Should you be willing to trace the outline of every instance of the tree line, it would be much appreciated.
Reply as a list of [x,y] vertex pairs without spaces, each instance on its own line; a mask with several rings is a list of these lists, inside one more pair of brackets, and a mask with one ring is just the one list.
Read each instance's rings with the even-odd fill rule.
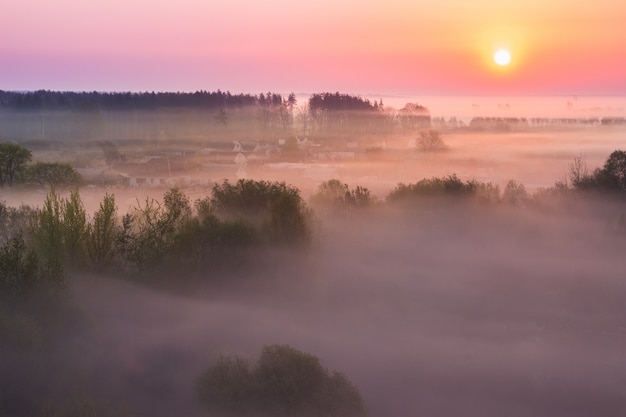
[[106,110],[152,110],[160,108],[182,107],[193,108],[232,108],[250,106],[274,104],[287,99],[276,93],[246,94],[233,94],[219,90],[213,92],[203,91],[197,91],[192,93],[176,92],[143,92],[139,93],[127,92],[65,92],[42,90],[30,92],[12,92],[0,90],[0,109],[28,111],[39,110],[74,110],[83,111]]
[[356,95],[326,92],[313,94],[299,107],[294,93],[283,95],[271,92],[256,94],[234,94],[218,90],[214,92],[198,91],[193,93],[61,92],[43,90],[31,92],[9,92],[0,90],[0,139],[39,140],[44,139],[67,140],[105,139],[122,140],[163,137],[180,139],[235,138],[243,140],[285,138],[296,134],[321,138],[367,134],[390,134],[396,129],[413,130],[430,127],[430,115],[427,108],[416,103],[409,103],[399,111],[386,108],[381,100],[371,101]]

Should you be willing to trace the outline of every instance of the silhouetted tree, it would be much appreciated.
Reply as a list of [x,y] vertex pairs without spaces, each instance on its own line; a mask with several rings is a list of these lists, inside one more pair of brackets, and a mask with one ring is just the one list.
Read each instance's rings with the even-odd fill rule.
[[417,140],[417,144],[418,150],[425,152],[436,152],[443,151],[447,149],[447,147],[444,142],[439,131],[435,130],[428,130],[426,131],[421,131]]
[[617,150],[611,153],[599,175],[604,183],[611,189],[622,191],[626,191],[626,152],[621,150]]
[[398,113],[398,117],[403,130],[408,131],[419,129],[431,128],[431,118],[429,110],[425,107],[417,103],[407,103]]
[[222,126],[227,126],[228,124],[228,116],[224,109],[220,108],[219,110],[214,116],[215,123]]
[[32,159],[32,154],[30,150],[19,145],[11,143],[0,143],[0,186],[5,184],[12,186],[16,176],[24,170],[27,163]]
[[101,148],[104,155],[106,165],[110,167],[117,162],[121,162],[122,156],[119,151],[116,145],[109,141],[99,141],[95,143]]

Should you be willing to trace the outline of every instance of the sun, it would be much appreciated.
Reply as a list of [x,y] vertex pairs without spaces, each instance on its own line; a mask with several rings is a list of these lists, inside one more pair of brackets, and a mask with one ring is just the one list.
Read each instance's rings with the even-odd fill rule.
[[503,49],[498,49],[495,53],[493,57],[494,60],[497,65],[501,66],[505,66],[509,64],[511,60],[511,56],[510,54],[507,50]]

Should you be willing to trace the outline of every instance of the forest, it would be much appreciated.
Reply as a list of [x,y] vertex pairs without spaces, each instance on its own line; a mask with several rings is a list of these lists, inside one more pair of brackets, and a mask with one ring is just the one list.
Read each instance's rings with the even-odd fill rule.
[[[204,140],[208,137],[220,139],[250,139],[287,136],[292,134],[296,117],[303,130],[298,134],[328,136],[361,134],[368,131],[377,133],[390,131],[393,118],[385,111],[382,100],[375,102],[353,95],[337,93],[313,93],[302,109],[296,109],[297,100],[294,92],[286,96],[270,92],[257,94],[233,94],[219,90],[214,92],[199,91],[194,93],[142,93],[58,92],[42,90],[24,93],[0,91],[0,121],[5,139],[42,141],[51,139],[88,140],[105,138],[109,140],[139,140],[146,136],[171,135],[177,132],[178,140]],[[413,112],[429,122],[430,118],[426,107],[414,105],[405,109],[406,117],[414,117]]]

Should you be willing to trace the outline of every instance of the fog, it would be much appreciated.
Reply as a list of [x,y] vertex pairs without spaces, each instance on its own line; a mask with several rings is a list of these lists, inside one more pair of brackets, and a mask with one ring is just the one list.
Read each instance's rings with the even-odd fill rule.
[[[464,181],[474,179],[503,188],[510,179],[522,184],[532,193],[566,180],[573,158],[582,155],[590,172],[624,144],[624,127],[595,125],[583,127],[550,127],[502,132],[440,129],[446,150],[420,153],[410,142],[416,134],[362,135],[330,141],[313,137],[310,148],[256,162],[249,158],[244,171],[230,160],[226,164],[208,163],[200,151],[183,157],[185,168],[178,172],[173,161],[179,156],[175,126],[166,140],[116,144],[128,163],[144,164],[149,158],[166,159],[170,178],[192,178],[182,189],[193,200],[208,195],[214,183],[242,178],[284,181],[299,188],[307,202],[322,182],[335,177],[345,184],[368,187],[381,204],[359,212],[316,211],[316,225],[310,245],[299,249],[267,249],[252,263],[213,272],[194,281],[180,276],[169,277],[169,285],[162,289],[116,275],[74,274],[60,306],[42,324],[42,334],[53,342],[36,351],[3,350],[0,359],[0,410],[12,415],[35,415],[47,407],[54,409],[76,399],[92,398],[113,415],[162,416],[206,416],[195,394],[194,381],[221,353],[254,359],[265,345],[286,344],[318,356],[325,367],[343,372],[361,392],[368,414],[374,417],[421,416],[622,416],[626,414],[626,239],[623,202],[593,196],[515,206],[450,200],[424,201],[404,206],[382,202],[395,185],[454,174]],[[127,173],[129,166],[104,167],[100,151],[92,141],[73,141],[52,146],[34,145],[35,160],[69,162],[78,167],[101,170],[107,178]],[[88,212],[93,213],[105,193],[114,193],[120,215],[147,197],[160,198],[169,185],[125,186],[100,178],[80,190]],[[46,191],[28,187],[11,191],[4,187],[0,200],[12,205],[41,205]],[[234,139],[208,122],[206,129],[214,136],[189,139],[183,147],[197,150]],[[312,157],[321,151],[355,153],[343,159]]]
[[[622,207],[587,203],[545,211],[528,209],[464,205],[452,206],[445,202],[389,212],[384,210],[347,218],[326,219],[311,246],[305,252],[279,251],[268,256],[257,270],[238,269],[217,284],[198,285],[176,293],[159,291],[108,277],[76,276],[69,292],[72,319],[53,349],[26,361],[10,389],[26,389],[57,400],[85,394],[99,398],[114,409],[130,410],[137,415],[204,415],[194,396],[194,379],[221,353],[254,358],[265,344],[287,344],[320,357],[326,367],[344,372],[359,388],[371,416],[477,416],[494,415],[527,416],[620,416],[625,412],[626,283],[624,278],[626,238],[611,231],[609,219],[624,212]],[[4,364],[3,375],[9,375],[13,365]]]

